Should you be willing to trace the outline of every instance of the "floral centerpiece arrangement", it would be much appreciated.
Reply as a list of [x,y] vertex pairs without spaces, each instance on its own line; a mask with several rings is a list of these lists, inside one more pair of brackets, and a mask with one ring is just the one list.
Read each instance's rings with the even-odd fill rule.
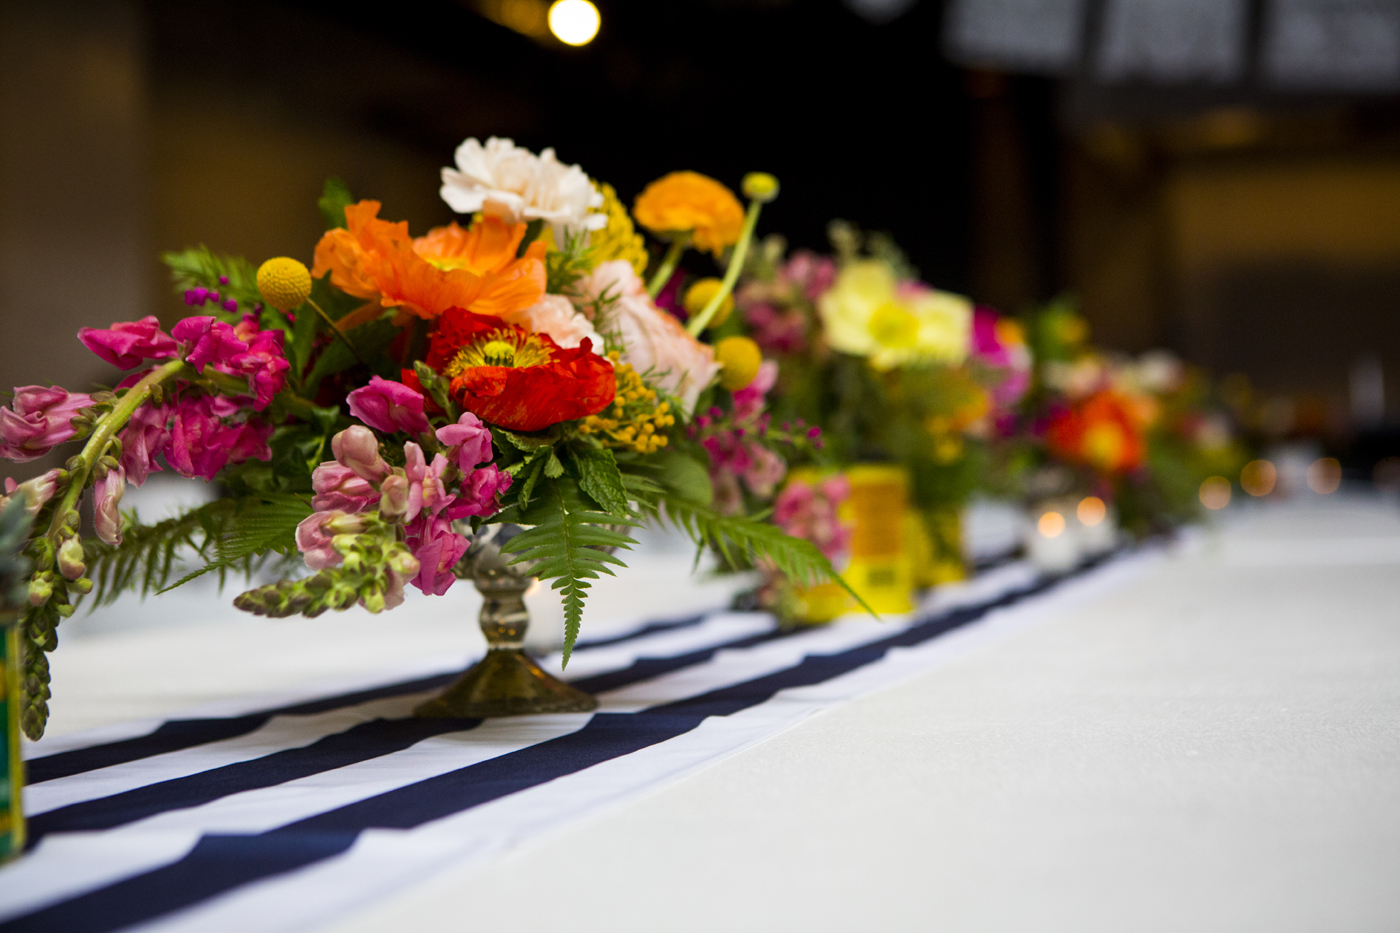
[[[79,331],[78,340],[113,367],[112,388],[79,393],[54,386],[21,386],[0,414],[0,456],[26,462],[66,443],[80,443],[63,467],[4,490],[34,521],[25,552],[33,564],[22,621],[26,733],[40,736],[47,718],[48,652],[56,646],[56,627],[82,599],[109,600],[125,589],[158,593],[203,573],[271,572],[284,578],[240,594],[234,605],[265,616],[311,615],[358,605],[375,613],[402,604],[407,585],[440,596],[464,573],[463,556],[487,523],[522,526],[504,548],[561,592],[566,623],[565,663],[577,635],[589,580],[624,562],[612,552],[634,543],[626,528],[663,515],[727,557],[761,562],[808,584],[835,575],[821,549],[762,520],[726,477],[740,471],[755,492],[770,493],[786,459],[809,457],[820,439],[805,430],[773,427],[761,409],[775,373],[751,340],[703,340],[709,323],[729,303],[763,204],[777,195],[777,181],[760,173],[744,178],[747,209],[724,185],[693,172],[672,173],[647,187],[630,215],[611,187],[556,159],[495,139],[465,141],[442,174],[442,197],[463,219],[416,236],[332,179],[319,202],[327,227],[308,266],[285,256],[256,265],[201,248],[164,257],[192,314],[167,329],[154,317]],[[219,484],[220,498],[154,525],[119,510],[124,489],[166,469]],[[708,252],[725,265],[686,326],[654,300],[689,246]],[[667,245],[654,260],[632,218]],[[78,505],[90,496],[94,521],[84,528]],[[180,576],[191,555],[203,565]]]
[[[774,410],[785,423],[821,425],[829,463],[848,468],[857,464],[892,464],[907,475],[913,522],[908,535],[920,557],[912,567],[914,586],[929,586],[963,576],[959,512],[985,472],[986,446],[1015,427],[1014,411],[1030,382],[1030,355],[1019,325],[970,300],[925,284],[891,240],[836,221],[829,230],[836,254],[827,257],[800,250],[787,257],[783,242],[771,237],[751,262],[736,296],[741,318],[737,323],[776,364]],[[794,475],[777,498],[774,520],[784,529],[818,543],[831,558],[840,559],[852,539],[837,517],[851,485],[828,470]]]

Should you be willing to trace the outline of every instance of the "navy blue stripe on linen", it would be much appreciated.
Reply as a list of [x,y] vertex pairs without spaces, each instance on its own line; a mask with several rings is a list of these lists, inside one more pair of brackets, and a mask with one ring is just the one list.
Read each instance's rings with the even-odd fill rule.
[[[147,735],[105,743],[31,759],[26,762],[26,783],[32,785],[145,758],[246,735],[260,728],[275,716],[311,715],[382,699],[441,688],[452,682],[461,672],[438,674],[300,703],[258,711],[238,716],[169,720]],[[702,614],[669,621],[653,622],[625,634],[577,643],[576,651],[620,644],[650,635],[697,625],[709,616]]]
[[805,656],[798,664],[765,676],[631,714],[599,713],[578,731],[321,813],[256,835],[206,835],[187,855],[169,864],[111,884],[0,924],[0,933],[63,930],[67,933],[106,933],[188,907],[241,886],[323,861],[347,851],[361,832],[370,829],[411,829],[688,733],[708,717],[729,715],[764,703],[781,690],[821,683],[879,660],[893,648],[915,646],[1044,591],[1101,563],[1100,559],[1067,574],[1045,578],[981,604],[949,610],[884,638],[830,654]]
[[[424,740],[449,733],[467,731],[480,725],[480,719],[406,719],[375,719],[321,738],[310,744],[109,795],[60,807],[29,818],[27,825],[31,845],[49,833],[110,829],[161,813],[199,806],[232,794],[269,787],[404,750]],[[749,648],[794,634],[794,630],[774,629],[672,657],[635,659],[628,667],[576,680],[574,685],[591,694],[614,690],[705,662],[721,651]]]

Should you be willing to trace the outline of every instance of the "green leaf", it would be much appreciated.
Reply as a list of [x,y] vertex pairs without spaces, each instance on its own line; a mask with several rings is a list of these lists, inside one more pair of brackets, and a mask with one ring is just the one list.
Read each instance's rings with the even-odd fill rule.
[[707,468],[695,459],[678,451],[663,450],[658,457],[659,469],[658,481],[671,494],[667,498],[677,498],[706,508],[713,503],[714,492]]
[[331,176],[325,181],[322,194],[317,202],[327,230],[346,227],[345,208],[355,201],[346,183],[337,177]]
[[625,517],[592,510],[585,502],[576,483],[564,477],[544,480],[540,496],[532,507],[518,514],[520,524],[534,525],[509,541],[503,550],[517,555],[515,562],[534,561],[532,572],[541,579],[553,579],[552,587],[560,592],[563,600],[566,626],[563,664],[567,666],[580,626],[584,599],[593,579],[601,573],[613,574],[609,565],[625,566],[623,561],[602,548],[627,548],[636,543],[631,537],[609,526],[627,526],[636,524]]
[[562,463],[553,449],[551,449],[544,467],[544,475],[551,479],[556,479],[563,475],[564,469]]
[[525,469],[525,477],[517,497],[517,502],[522,509],[528,508],[535,487],[541,477],[545,461],[541,458],[535,456],[527,465]]
[[[164,252],[161,257],[162,261],[171,271],[172,281],[178,294],[199,286],[218,290],[223,299],[232,298],[239,302],[241,308],[229,313],[217,305],[209,305],[203,310],[195,310],[198,314],[210,313],[222,317],[236,320],[262,300],[256,285],[256,268],[245,258],[216,253],[202,245],[187,250]],[[227,283],[220,282],[220,278],[227,278]]]
[[604,448],[586,448],[573,451],[573,457],[579,476],[579,484],[582,490],[606,511],[616,514],[629,514],[629,498],[622,474],[611,451]]
[[515,447],[523,452],[530,453],[537,451],[545,447],[552,447],[560,439],[557,431],[552,429],[544,434],[538,436],[522,434],[499,427],[492,427],[493,437],[502,437]]
[[434,402],[445,412],[450,420],[456,422],[459,416],[457,407],[450,394],[450,384],[448,379],[440,374],[422,360],[414,362],[414,370],[425,393]]

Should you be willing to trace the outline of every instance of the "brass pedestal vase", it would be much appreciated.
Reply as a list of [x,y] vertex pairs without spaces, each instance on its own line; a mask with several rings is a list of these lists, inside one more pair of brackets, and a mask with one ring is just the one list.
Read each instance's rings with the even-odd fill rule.
[[522,648],[530,616],[523,597],[535,581],[529,561],[511,565],[513,555],[502,553],[501,547],[521,530],[514,525],[484,527],[464,557],[461,569],[484,597],[479,622],[488,643],[488,653],[447,688],[415,709],[415,716],[429,718],[486,718],[549,713],[588,712],[598,708],[596,699],[546,673]]

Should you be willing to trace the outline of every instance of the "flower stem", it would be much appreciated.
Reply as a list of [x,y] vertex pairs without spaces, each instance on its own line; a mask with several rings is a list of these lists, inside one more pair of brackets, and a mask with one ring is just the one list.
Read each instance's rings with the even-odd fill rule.
[[730,295],[745,262],[748,249],[752,240],[762,205],[761,200],[753,199],[749,205],[740,237],[733,250],[721,286],[701,312],[688,323],[687,330],[691,336],[698,337],[709,323],[726,297]]
[[150,396],[154,388],[178,377],[190,378],[194,376],[193,368],[182,360],[173,360],[153,370],[134,385],[119,399],[110,413],[103,418],[87,441],[79,457],[79,465],[70,474],[68,485],[58,506],[54,511],[49,530],[45,536],[56,546],[60,530],[64,527],[68,513],[74,509],[98,460],[104,455],[115,433],[124,427],[134,413]]
[[335,336],[342,341],[352,354],[363,365],[368,366],[367,362],[361,355],[345,333],[338,328],[335,321],[313,300],[308,297],[306,301],[317,313],[327,325]]
[[688,245],[693,235],[693,231],[686,231],[675,236],[671,241],[670,246],[661,263],[648,286],[648,294],[654,301],[671,277],[681,256]]

